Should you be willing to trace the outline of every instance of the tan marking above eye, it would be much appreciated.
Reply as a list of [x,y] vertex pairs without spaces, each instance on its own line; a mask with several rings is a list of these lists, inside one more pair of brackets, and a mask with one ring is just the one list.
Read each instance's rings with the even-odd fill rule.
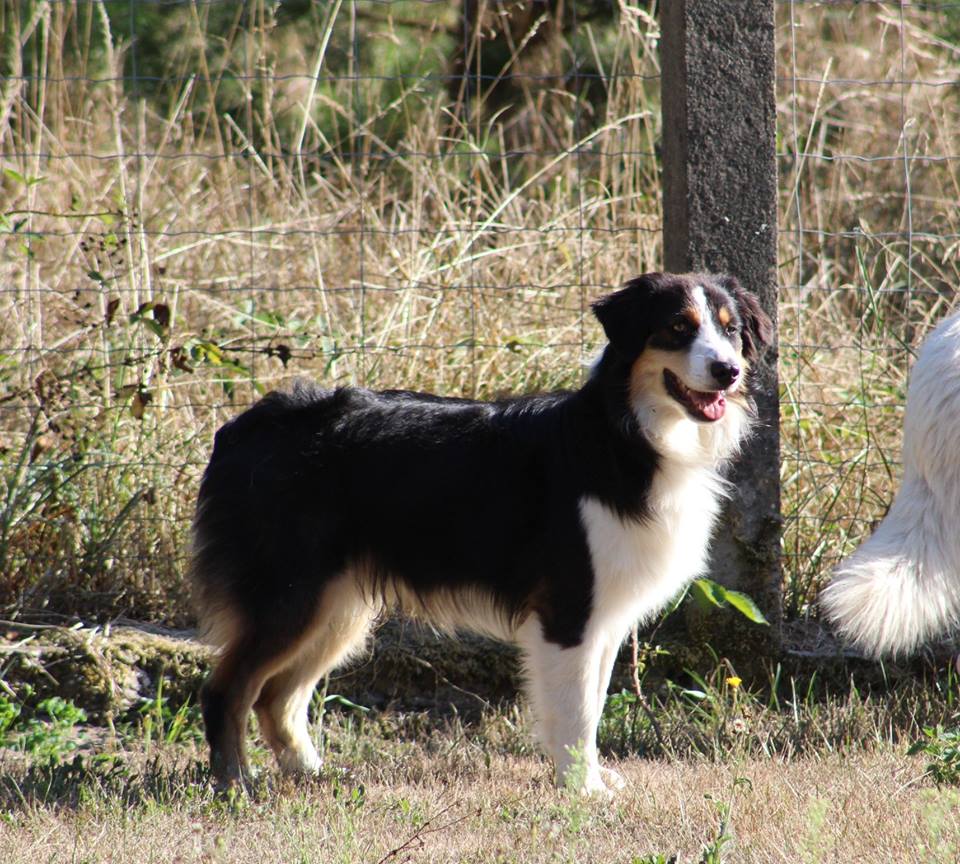
[[719,323],[722,327],[726,327],[732,320],[732,315],[729,309],[724,306],[719,309],[717,315]]
[[694,307],[685,307],[681,314],[690,324],[694,328],[699,328],[701,325],[701,317],[698,309]]

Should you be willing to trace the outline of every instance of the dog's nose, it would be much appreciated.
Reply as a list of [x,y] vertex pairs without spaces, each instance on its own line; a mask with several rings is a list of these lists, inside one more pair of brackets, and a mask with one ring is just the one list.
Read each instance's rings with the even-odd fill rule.
[[716,361],[711,363],[710,370],[713,377],[724,388],[728,387],[734,383],[738,378],[740,374],[740,367],[735,364],[721,361]]

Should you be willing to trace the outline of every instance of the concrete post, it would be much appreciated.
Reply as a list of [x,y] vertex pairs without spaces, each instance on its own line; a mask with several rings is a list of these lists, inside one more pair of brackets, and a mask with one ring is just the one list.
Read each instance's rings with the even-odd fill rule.
[[[734,274],[748,290],[755,292],[775,322],[777,307],[776,262],[776,226],[777,210],[774,0],[662,0],[661,11],[663,202],[664,265],[668,271],[681,272],[701,270]],[[776,349],[775,345],[753,371],[759,425],[732,473],[735,492],[715,537],[711,576],[722,584],[750,593],[772,623],[769,629],[738,622],[708,634],[709,641],[726,653],[742,657],[761,652],[768,657],[779,646],[780,580],[779,412]]]

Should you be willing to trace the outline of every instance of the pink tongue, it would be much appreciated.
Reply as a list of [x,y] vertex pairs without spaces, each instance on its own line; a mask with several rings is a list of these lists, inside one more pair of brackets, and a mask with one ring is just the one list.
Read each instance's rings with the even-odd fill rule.
[[693,402],[706,419],[713,421],[719,420],[723,415],[725,411],[725,399],[722,392],[712,393],[703,393],[691,391],[691,397]]

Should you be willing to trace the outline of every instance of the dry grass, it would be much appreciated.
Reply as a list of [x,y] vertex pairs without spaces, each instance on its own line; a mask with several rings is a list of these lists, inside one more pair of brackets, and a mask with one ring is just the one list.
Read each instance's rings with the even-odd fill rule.
[[[626,276],[660,266],[656,28],[642,11],[518,50],[513,111],[451,112],[444,86],[432,79],[449,58],[453,4],[397,3],[351,18],[364,4],[317,4],[310,18],[291,23],[260,0],[240,5],[224,29],[213,26],[218,3],[168,7],[156,33],[177,32],[160,81],[123,86],[133,55],[121,38],[106,38],[104,3],[0,3],[0,216],[0,604],[12,615],[51,609],[105,619],[120,614],[178,622],[188,618],[183,580],[186,524],[215,427],[263,391],[305,374],[332,383],[407,386],[480,396],[575,384],[599,339],[585,303]],[[946,861],[960,856],[957,792],[932,788],[920,759],[903,755],[921,723],[949,720],[951,698],[929,687],[924,710],[898,715],[879,696],[867,705],[818,703],[770,714],[743,746],[738,719],[726,709],[707,723],[692,703],[661,721],[667,744],[657,759],[624,761],[631,787],[615,804],[588,803],[554,791],[521,729],[484,735],[394,733],[332,739],[332,764],[355,767],[355,779],[313,787],[282,786],[231,805],[211,798],[189,748],[110,757],[95,773],[36,772],[1,752],[0,858],[5,861],[379,861],[409,841],[390,861],[643,861],[655,854],[696,862],[727,833],[731,861]],[[778,3],[781,203],[781,357],[785,597],[789,615],[803,616],[831,564],[857,542],[893,495],[909,352],[954,300],[958,272],[957,77],[956,11],[948,5]],[[584,63],[612,76],[604,99],[580,97],[559,76],[574,49]],[[654,746],[650,727],[621,746],[614,729],[607,744],[620,753]],[[400,68],[415,73],[402,81],[355,76]],[[352,36],[365,46],[357,69]],[[314,69],[334,75],[313,87]]]
[[[444,754],[417,744],[408,746],[402,758],[372,759],[348,782],[301,786],[286,783],[257,799],[225,803],[179,781],[174,795],[132,806],[120,799],[91,792],[77,805],[58,807],[29,805],[8,812],[0,826],[0,852],[6,861],[66,860],[91,862],[207,861],[440,862],[647,862],[654,855],[681,862],[906,861],[952,862],[960,852],[960,799],[956,790],[933,788],[923,777],[923,762],[889,748],[844,754],[828,753],[787,760],[749,758],[725,762],[627,759],[618,765],[630,785],[615,802],[585,800],[551,788],[545,764],[535,757],[481,752],[469,743],[453,739]],[[703,857],[713,847],[718,857]]]
[[[7,355],[4,447],[23,470],[4,472],[14,491],[35,484],[6,514],[4,600],[30,609],[48,600],[99,615],[123,611],[168,618],[181,616],[184,530],[215,427],[262,391],[307,374],[330,384],[355,382],[485,396],[576,383],[597,336],[584,314],[587,299],[630,274],[656,267],[659,239],[654,160],[626,161],[623,152],[652,153],[656,105],[642,76],[617,78],[600,115],[591,115],[554,79],[524,81],[521,106],[506,120],[487,119],[479,108],[473,123],[453,118],[436,86],[413,82],[385,104],[383,80],[356,83],[352,59],[315,93],[300,64],[295,79],[282,77],[296,58],[319,57],[326,21],[310,32],[271,21],[268,6],[225,46],[205,37],[201,22],[177,67],[197,74],[168,88],[169,103],[135,101],[117,80],[124,70],[117,46],[100,41],[99,62],[78,66],[70,47],[81,32],[101,29],[100,6],[68,3],[49,8],[46,23],[61,51],[49,50],[41,81],[8,89],[9,122],[0,129],[2,147],[25,154],[11,164],[26,182],[5,179],[10,219],[25,218],[23,247],[6,258],[0,329]],[[639,76],[656,72],[651,40],[632,20],[604,36],[607,61]],[[247,117],[211,114],[208,99],[228,85],[241,88]],[[369,45],[411,38],[388,21],[357,21]],[[69,490],[42,469],[59,461],[71,476]],[[19,40],[28,41],[30,23],[7,11]],[[349,11],[344,9],[333,34],[346,39]],[[560,59],[538,52],[540,67],[550,72]],[[437,7],[412,4],[428,24]],[[206,55],[215,54],[226,65],[208,73]],[[378,134],[399,125],[404,135],[394,142]],[[427,40],[418,63],[437,63]],[[276,114],[281,105],[296,106],[284,122]],[[72,601],[56,595],[63,584],[71,585]],[[302,156],[282,156],[295,143]],[[77,74],[106,78],[97,85]]]
[[954,10],[929,11],[919,5],[877,4],[785,4],[779,6],[781,175],[781,302],[780,309],[784,538],[787,615],[802,613],[832,565],[854,548],[892,499],[897,481],[902,410],[911,355],[926,333],[953,305],[960,280],[957,149],[960,108],[952,95],[960,61]]
[[[634,702],[625,714],[612,699],[601,732],[601,750],[629,781],[626,790],[611,803],[553,789],[549,765],[537,754],[520,708],[507,705],[466,720],[462,715],[335,708],[326,714],[323,742],[327,772],[323,781],[296,783],[278,776],[270,753],[254,745],[251,760],[263,772],[251,794],[219,798],[210,791],[195,715],[177,727],[169,716],[152,714],[152,743],[145,743],[145,726],[117,724],[118,735],[101,730],[55,728],[28,748],[0,750],[0,853],[5,861],[66,860],[92,862],[196,861],[455,862],[622,862],[626,864],[821,861],[953,861],[960,851],[960,795],[955,786],[934,787],[927,765],[934,756],[912,757],[905,751],[923,727],[956,720],[957,680],[951,671],[922,683],[907,678],[888,692],[826,694],[814,682],[776,677],[767,693],[732,685],[724,666],[700,683],[702,696],[666,681],[645,687],[659,725],[654,735],[646,711]],[[78,757],[62,750],[80,732]]]
[[[458,21],[447,4],[317,6],[308,17],[292,22],[263,0],[239,7],[234,19],[217,24],[215,4],[170,7],[156,32],[178,34],[154,79],[123,85],[134,63],[147,64],[122,38],[119,15],[108,39],[105,6],[74,1],[30,6],[7,0],[2,5],[6,78],[0,96],[4,254],[0,266],[0,370],[4,501],[0,515],[0,603],[20,613],[46,607],[102,618],[120,614],[182,622],[185,536],[194,493],[216,426],[263,391],[305,374],[331,384],[357,382],[480,396],[576,384],[599,339],[586,302],[631,274],[660,266],[656,24],[640,9],[529,45],[513,44],[513,110],[503,111],[499,89],[468,113],[451,108],[443,81]],[[958,278],[955,144],[960,111],[948,82],[957,78],[958,48],[948,38],[957,13],[920,5],[782,3],[778,5],[781,189],[781,356],[785,597],[790,617],[804,614],[830,566],[862,537],[893,495],[909,351],[951,302]],[[604,99],[594,90],[580,98],[560,76],[575,51],[582,67],[609,76]]]

